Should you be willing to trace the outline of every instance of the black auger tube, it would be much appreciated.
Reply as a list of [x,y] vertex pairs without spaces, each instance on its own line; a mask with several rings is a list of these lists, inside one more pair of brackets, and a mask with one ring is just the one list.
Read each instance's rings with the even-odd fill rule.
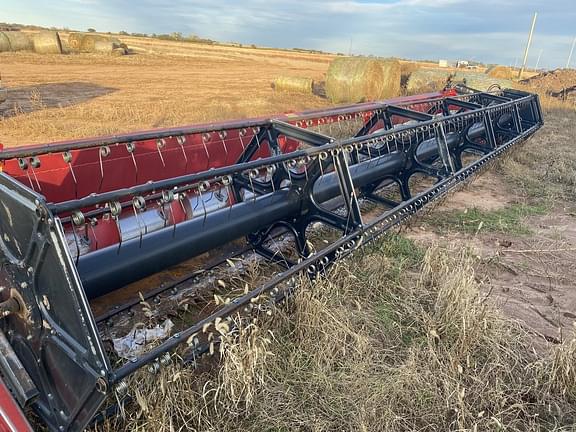
[[[279,190],[274,193],[251,199],[220,210],[179,223],[175,228],[172,226],[144,235],[142,239],[136,238],[89,253],[80,257],[77,266],[84,289],[89,299],[98,297],[160,271],[259,230],[278,221],[297,216],[307,205],[307,198],[301,196],[294,190]],[[378,157],[350,166],[350,173],[357,188],[376,182],[381,179],[392,176],[402,170],[406,161],[405,152],[397,152]],[[335,173],[331,172],[319,178],[313,189],[314,200],[320,204],[337,197],[340,193],[338,178]],[[432,139],[422,143],[417,150],[417,157],[427,159],[438,154],[436,144]],[[455,148],[458,144],[459,138],[453,134],[447,138],[449,148]]]
[[[244,202],[207,214],[205,218],[201,215],[174,226],[169,227],[144,235],[141,242],[139,238],[133,239],[95,251],[80,257],[78,264],[78,269],[84,289],[89,299],[95,298],[174,265],[247,235],[280,220],[298,215],[306,201],[294,190],[285,189],[253,199],[249,198]],[[357,186],[368,184],[384,176],[393,174],[401,168],[405,157],[403,153],[395,153],[366,161],[349,168]],[[321,204],[338,196],[340,192],[338,180],[335,173],[331,172],[320,178],[314,188],[314,199]]]

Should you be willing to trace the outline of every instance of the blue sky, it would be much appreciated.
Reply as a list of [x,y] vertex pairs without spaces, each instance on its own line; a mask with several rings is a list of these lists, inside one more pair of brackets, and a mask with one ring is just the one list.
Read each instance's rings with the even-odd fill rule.
[[[565,65],[572,40],[576,35],[576,0],[275,0],[62,0],[1,0],[0,5],[0,21],[84,29],[93,27],[100,31],[121,31],[153,33],[181,32],[219,40],[288,48],[298,47],[348,53],[351,44],[353,53],[403,57],[416,59],[465,58],[512,65],[521,59],[533,12],[539,13],[528,65],[534,66],[541,50],[540,66],[551,68]],[[576,52],[571,66],[576,68]]]

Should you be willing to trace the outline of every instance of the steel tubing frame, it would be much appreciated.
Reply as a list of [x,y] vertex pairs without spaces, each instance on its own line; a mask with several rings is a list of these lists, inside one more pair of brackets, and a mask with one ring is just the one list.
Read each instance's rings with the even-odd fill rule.
[[[0,279],[24,306],[22,311],[1,321],[8,341],[37,388],[39,396],[29,401],[53,430],[80,430],[90,421],[112,388],[133,372],[159,359],[214,323],[244,310],[265,293],[273,300],[280,297],[278,287],[295,290],[294,279],[301,271],[315,277],[337,260],[351,255],[362,244],[372,241],[431,202],[443,196],[512,147],[530,137],[543,123],[538,96],[506,89],[495,93],[478,93],[457,97],[435,97],[405,104],[429,104],[430,109],[422,112],[388,104],[367,104],[271,120],[252,120],[225,124],[231,128],[259,128],[235,164],[58,202],[48,202],[40,193],[22,185],[5,173],[0,174],[0,228],[2,232]],[[87,298],[101,294],[97,288],[113,281],[114,274],[128,273],[119,285],[129,282],[243,235],[256,252],[282,265],[283,270],[255,289],[233,300],[189,328],[183,329],[132,362],[113,368],[103,347]],[[148,234],[130,244],[109,246],[73,259],[66,242],[65,227],[73,223],[75,214],[105,216],[119,203],[125,207],[155,202],[167,196],[210,190],[227,187],[234,199],[225,208],[189,219]],[[47,153],[106,146],[110,142],[135,140],[135,135],[119,139],[93,140],[0,152],[0,161],[38,157]],[[337,139],[312,130],[323,125],[317,118],[351,117],[360,111],[371,113],[361,117],[363,125],[353,138]],[[319,221],[341,231],[343,236],[316,253],[307,248],[306,227]],[[294,236],[298,260],[280,259],[265,244],[265,239],[278,227]],[[415,196],[408,181],[417,172],[435,178],[436,184]],[[364,220],[359,201],[364,199],[386,204],[386,209],[371,220]],[[402,198],[399,202],[378,198],[379,189],[390,182],[397,184]],[[301,148],[282,154],[278,137],[298,142]],[[270,157],[256,158],[264,138],[271,148]],[[466,165],[461,158],[463,152],[476,153],[480,158]],[[181,133],[193,131],[202,133],[207,127],[180,129]],[[159,137],[157,132],[136,135],[143,139]],[[137,263],[145,253],[150,253],[150,261]],[[187,234],[177,242],[169,239],[174,235]],[[336,200],[341,212],[326,204]],[[162,261],[157,268],[151,268],[151,262]],[[104,261],[113,269],[99,268]],[[384,124],[383,130],[373,130],[377,124]],[[159,133],[174,136],[175,130]]]

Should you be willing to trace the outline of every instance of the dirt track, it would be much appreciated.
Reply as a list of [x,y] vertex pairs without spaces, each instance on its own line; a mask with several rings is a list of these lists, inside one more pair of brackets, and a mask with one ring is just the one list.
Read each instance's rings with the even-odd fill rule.
[[[439,231],[434,225],[443,215],[453,211],[466,212],[473,208],[487,212],[502,211],[512,206],[526,203],[527,199],[518,189],[513,187],[501,173],[491,170],[462,190],[450,196],[430,219],[424,218],[422,222],[414,225],[407,233],[410,237],[424,244],[430,244],[436,242],[465,244],[470,246],[479,259],[477,278],[481,280],[485,295],[509,317],[518,321],[539,340],[555,343],[569,339],[576,333],[576,293],[573,282],[576,278],[576,213],[572,203],[556,200],[546,214],[530,216],[521,221],[530,233],[523,234],[485,231],[482,227],[481,220],[475,222],[478,227],[476,234],[467,234],[449,229]],[[561,140],[566,138],[556,135],[563,122],[562,114],[557,113],[546,117],[547,125],[524,146],[538,148],[544,145],[550,134]],[[542,195],[541,200],[545,201],[546,197]]]

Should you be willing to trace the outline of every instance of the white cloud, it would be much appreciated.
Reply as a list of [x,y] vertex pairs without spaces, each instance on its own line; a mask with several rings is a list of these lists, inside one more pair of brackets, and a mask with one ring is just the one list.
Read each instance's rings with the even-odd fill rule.
[[565,63],[576,20],[575,0],[290,0],[170,0],[64,0],[49,3],[42,0],[5,0],[0,3],[0,15],[2,20],[84,29],[92,27],[105,31],[120,31],[166,33],[177,31],[187,34],[192,33],[219,40],[285,47],[302,47],[347,52],[352,38],[354,53],[398,56],[410,58],[472,57],[489,62],[509,63],[521,55],[533,10],[541,11],[536,27],[532,58],[543,48],[542,64],[561,65]]

